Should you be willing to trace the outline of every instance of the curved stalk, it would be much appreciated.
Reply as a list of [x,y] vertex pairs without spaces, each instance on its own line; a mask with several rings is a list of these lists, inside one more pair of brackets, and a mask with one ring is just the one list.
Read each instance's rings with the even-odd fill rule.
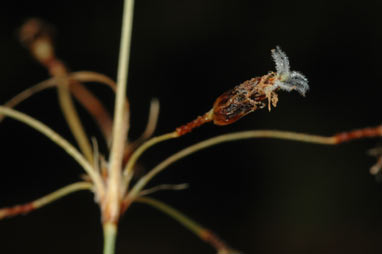
[[89,71],[76,71],[78,72],[73,72],[68,74],[68,78],[71,79],[75,80],[79,82],[96,82],[109,86],[115,93],[116,89],[116,85],[114,81],[109,77],[103,74],[95,72]]
[[127,189],[128,186],[127,186],[129,182],[133,175],[133,170],[136,163],[140,156],[148,149],[156,144],[170,139],[179,137],[179,136],[176,132],[172,132],[160,136],[154,137],[150,139],[137,148],[132,154],[128,161],[128,162],[125,167],[123,172],[124,174],[124,181]]
[[62,110],[65,119],[79,147],[82,152],[87,160],[91,163],[93,163],[93,153],[91,145],[87,137],[84,129],[73,102],[69,89],[69,81],[67,77],[63,77],[57,78],[58,86],[57,88],[58,92],[58,96],[60,107]]
[[97,194],[102,196],[103,194],[104,188],[102,180],[99,174],[94,170],[92,166],[75,147],[62,137],[50,128],[41,122],[25,114],[15,110],[2,106],[0,106],[0,113],[19,121],[31,127],[47,137],[60,147],[66,152],[75,160],[76,160],[88,175],[93,182],[95,186]]
[[[107,144],[111,144],[112,119],[109,113],[99,99],[91,92],[87,88],[77,81],[73,80],[70,80],[70,87],[69,85],[70,92],[77,101],[82,105],[97,124]],[[93,159],[94,162],[98,162]]]
[[[129,159],[132,153],[145,141],[151,137],[154,132],[155,131],[158,119],[159,113],[160,104],[158,99],[155,98],[151,100],[149,114],[148,119],[145,130],[144,131],[139,138],[138,138],[132,142],[128,142],[126,145],[124,152],[124,157],[123,162],[125,162],[126,163]],[[128,182],[125,179],[124,182]]]
[[172,207],[162,202],[152,198],[144,197],[139,197],[134,201],[142,203],[149,205],[166,214],[178,222],[197,236],[202,240],[206,242],[216,249],[218,253],[225,254],[237,254],[240,253],[236,251],[227,246],[220,238],[209,230],[205,228],[201,225],[179,211]]
[[201,150],[221,143],[245,139],[258,138],[266,138],[290,140],[301,142],[312,143],[326,145],[335,145],[355,139],[378,137],[382,136],[382,126],[376,126],[378,127],[366,128],[337,134],[329,137],[284,131],[270,130],[264,130],[246,131],[222,135],[212,138],[206,140],[190,146],[174,154],[163,161],[151,170],[139,180],[131,190],[125,200],[126,202],[130,202],[140,195],[138,194],[150,180],[159,173],[173,163],[193,153]]
[[[5,103],[4,106],[12,108],[16,106],[25,100],[37,93],[49,88],[55,87],[57,84],[56,80],[54,77],[43,81],[24,90]],[[4,117],[5,116],[0,116],[0,122]]]
[[[74,72],[67,75],[67,79],[69,79],[69,89],[72,94],[89,113],[95,120],[99,126],[108,144],[110,145],[111,139],[112,120],[109,114],[100,101],[86,88],[79,82],[95,82],[107,86],[115,92],[116,86],[115,82],[104,74],[88,71],[80,71],[78,72]],[[12,108],[19,104],[30,97],[44,90],[58,86],[57,77],[53,77],[24,90],[3,105]],[[0,116],[0,121],[5,117]]]
[[[34,95],[40,92],[49,88],[57,87],[57,82],[56,77],[52,77],[52,78],[45,80],[34,85],[24,90],[5,103],[4,106],[12,108]],[[111,88],[115,93],[116,89],[116,86],[113,80],[103,74],[98,73],[89,71],[78,71],[80,72],[75,72],[68,74],[67,78],[70,80],[74,80],[80,82],[97,82],[101,84],[106,85]],[[3,116],[0,116],[0,120],[2,120]]]
[[138,139],[133,142],[139,144],[140,144],[145,140],[146,140],[151,137],[154,132],[156,128],[157,123],[159,114],[159,109],[160,107],[159,100],[155,98],[153,99],[152,99],[150,103],[150,107],[148,119],[145,130],[144,131]]
[[87,182],[78,182],[66,186],[55,191],[34,201],[21,205],[17,205],[12,207],[4,208],[0,209],[0,219],[27,213],[42,207],[57,200],[61,198],[77,191],[84,190],[91,190],[94,184]]
[[167,190],[178,191],[187,189],[189,186],[189,184],[185,183],[181,183],[183,184],[162,184],[154,186],[154,187],[142,190],[140,193],[141,196],[146,196],[150,194],[155,193],[159,191]]
[[164,203],[153,198],[145,197],[139,197],[134,201],[136,202],[145,204],[151,206],[169,216],[178,222],[193,233],[199,237],[202,238],[203,234],[204,233],[206,229],[199,224],[180,212],[174,208]]
[[55,55],[51,31],[48,25],[41,21],[36,19],[29,19],[22,27],[19,32],[20,39],[25,43],[33,57],[48,70],[51,76],[55,77],[58,84],[58,96],[59,104],[65,119],[79,147],[89,162],[93,162],[91,146],[81,122],[71,97],[69,89],[69,81],[67,77],[68,71],[65,65]]

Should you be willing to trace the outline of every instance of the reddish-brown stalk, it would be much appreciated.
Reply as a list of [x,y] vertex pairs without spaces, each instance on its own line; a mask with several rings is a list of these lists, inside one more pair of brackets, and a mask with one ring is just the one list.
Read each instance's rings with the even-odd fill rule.
[[200,233],[200,235],[199,235],[202,240],[209,244],[217,250],[219,254],[229,254],[235,252],[221,239],[215,234],[212,232],[206,229],[203,229]]
[[[52,35],[52,27],[39,19],[34,18],[27,21],[21,28],[19,32],[21,42],[28,48],[37,61],[39,61],[48,71],[53,77],[62,78],[66,78],[69,73],[68,69],[60,59],[58,59],[54,53],[54,49]],[[69,79],[69,89],[72,94],[78,100],[95,120],[100,127],[103,134],[107,139],[111,134],[112,124],[112,120],[108,112],[99,100],[85,87],[80,83],[73,79]],[[91,75],[87,78],[91,79]]]
[[354,130],[346,132],[342,132],[337,134],[333,136],[335,145],[336,144],[338,144],[351,141],[355,139],[372,138],[377,137],[381,137],[382,135],[382,127],[380,124],[379,126],[373,127],[369,127],[361,129]]
[[36,208],[33,202],[25,204],[13,206],[13,207],[4,208],[0,210],[0,219],[6,218],[8,217],[12,217],[17,215],[24,214],[28,213],[36,209]]

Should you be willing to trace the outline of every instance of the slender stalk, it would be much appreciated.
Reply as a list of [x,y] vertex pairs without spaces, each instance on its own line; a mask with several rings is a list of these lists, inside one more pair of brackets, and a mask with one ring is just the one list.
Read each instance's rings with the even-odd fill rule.
[[93,184],[88,182],[78,182],[66,186],[51,193],[34,201],[21,205],[17,205],[12,207],[4,208],[0,209],[0,219],[17,215],[24,214],[42,207],[57,200],[61,198],[77,191],[84,190],[89,190],[93,188]]
[[144,197],[140,197],[136,199],[137,202],[146,204],[151,206],[166,214],[171,217],[193,233],[197,236],[202,240],[208,243],[218,251],[218,253],[238,253],[229,247],[217,236],[209,230],[205,228],[201,225],[179,211],[172,207],[162,202],[152,198]]
[[104,218],[104,221],[117,223],[120,211],[120,203],[122,195],[121,177],[122,171],[121,171],[125,145],[127,137],[129,112],[126,108],[126,91],[128,75],[128,69],[130,53],[130,49],[132,29],[133,16],[134,0],[124,0],[124,6],[121,39],[120,46],[118,70],[117,81],[117,88],[114,113],[114,119],[112,137],[112,144],[109,161],[110,161],[108,183],[108,190],[103,214]]
[[140,137],[136,140],[135,139],[134,143],[140,144],[144,141],[151,137],[154,132],[156,128],[157,123],[159,114],[159,109],[160,107],[159,100],[155,98],[153,99],[152,99],[150,103],[150,107],[148,119],[145,130],[144,131]]
[[89,71],[80,71],[76,72],[73,72],[68,74],[68,79],[73,79],[79,82],[96,82],[109,86],[115,93],[116,89],[116,85],[114,81],[109,77],[103,74],[95,72]]
[[178,191],[187,189],[190,186],[186,183],[182,183],[184,184],[161,184],[148,189],[142,190],[140,193],[141,196],[146,196],[153,193],[160,191],[167,190]]
[[[144,131],[139,138],[138,138],[132,142],[130,142],[126,145],[124,153],[124,157],[123,161],[125,164],[129,160],[132,153],[144,142],[151,137],[154,132],[156,128],[157,122],[159,115],[159,111],[160,107],[159,100],[155,98],[151,100],[149,114],[148,119],[145,130]],[[123,182],[128,182],[125,178]]]
[[[45,80],[34,85],[24,90],[5,103],[3,106],[11,107],[12,108],[34,95],[46,89],[56,87],[57,85],[57,81],[55,77]],[[99,73],[88,71],[81,71],[77,72],[73,72],[67,75],[68,79],[73,80],[80,82],[98,82],[101,84],[109,86],[115,93],[116,89],[116,86],[113,80],[105,75]],[[0,116],[0,120],[2,120],[4,116]]]
[[[99,84],[106,85],[115,92],[116,90],[116,85],[114,81],[105,75],[98,73],[87,71],[80,71],[68,74],[67,78],[70,80],[69,89],[72,94],[96,121],[100,128],[108,144],[111,145],[111,140],[112,120],[107,111],[99,100],[87,89],[79,82],[98,82]],[[33,95],[46,89],[58,86],[56,76],[47,80],[41,82],[29,88],[24,90],[3,105],[12,108],[16,106]],[[0,121],[3,120],[4,116],[0,116]]]
[[[92,117],[97,124],[101,131],[108,145],[111,143],[112,124],[112,118],[111,116],[99,99],[84,86],[79,82],[74,80],[70,80],[70,86],[69,88],[71,93],[81,104]],[[94,157],[92,162],[97,162]]]
[[79,147],[89,162],[93,162],[91,145],[87,137],[71,97],[69,89],[69,81],[67,77],[68,71],[65,65],[55,55],[51,31],[48,25],[36,19],[31,19],[22,26],[19,35],[21,40],[29,49],[31,53],[35,58],[38,61],[48,70],[51,76],[55,77],[58,84],[58,100],[65,119]]
[[174,208],[162,202],[152,198],[146,197],[140,197],[135,200],[137,202],[146,204],[151,206],[168,215],[177,221],[193,233],[199,237],[200,237],[204,234],[205,228],[182,213]]
[[[56,87],[57,83],[55,78],[51,78],[46,80],[45,80],[35,85],[24,90],[5,103],[4,106],[12,108],[16,106],[22,102],[35,94],[48,88]],[[2,120],[4,116],[0,116],[0,120]]]
[[94,170],[92,166],[75,147],[57,133],[41,122],[25,114],[15,110],[2,106],[0,106],[0,113],[19,121],[31,127],[41,133],[47,137],[60,147],[66,152],[75,160],[80,164],[86,173],[87,173],[94,184],[98,194],[102,196],[103,194],[104,188],[102,180],[99,174]]
[[113,223],[106,223],[103,225],[104,237],[104,247],[103,254],[114,254],[115,252],[115,247],[117,232],[117,225]]
[[93,163],[93,154],[92,149],[81,122],[69,91],[69,80],[66,76],[61,78],[57,78],[58,84],[58,95],[59,103],[65,119],[80,149],[84,155],[87,160],[91,163]]
[[284,131],[270,130],[265,130],[247,131],[221,135],[198,143],[188,147],[172,155],[163,161],[151,170],[139,180],[131,190],[125,200],[126,202],[130,202],[136,198],[147,183],[155,176],[170,165],[175,162],[193,153],[201,150],[221,143],[245,139],[258,138],[264,138],[281,139],[326,145],[334,145],[349,141],[356,139],[375,137],[379,137],[382,136],[382,126],[378,126],[371,128],[366,128],[337,134],[329,137]]
[[127,186],[131,178],[133,174],[133,170],[136,163],[140,156],[148,149],[156,144],[170,139],[179,137],[179,136],[176,132],[172,132],[160,136],[154,137],[150,139],[137,148],[139,149],[134,151],[129,159],[129,160],[124,169],[124,179]]

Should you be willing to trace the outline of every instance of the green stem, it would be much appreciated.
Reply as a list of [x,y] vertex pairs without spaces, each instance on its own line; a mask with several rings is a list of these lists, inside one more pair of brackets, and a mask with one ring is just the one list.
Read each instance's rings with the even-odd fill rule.
[[115,252],[115,247],[117,232],[117,226],[116,224],[107,222],[103,225],[104,235],[104,249],[103,254],[114,254]]

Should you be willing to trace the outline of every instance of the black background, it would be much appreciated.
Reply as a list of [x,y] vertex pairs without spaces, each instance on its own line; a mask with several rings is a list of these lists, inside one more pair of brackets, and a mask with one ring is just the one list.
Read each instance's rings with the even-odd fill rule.
[[[311,88],[305,99],[296,93],[281,93],[278,107],[269,112],[259,111],[230,126],[218,127],[209,124],[180,139],[159,145],[145,154],[140,163],[147,170],[177,150],[209,137],[228,132],[251,129],[278,129],[326,135],[381,123],[380,41],[381,37],[380,5],[375,1],[303,1],[195,0],[191,1],[169,0],[156,1],[140,0],[136,2],[128,92],[132,113],[130,138],[137,137],[144,128],[150,100],[155,97],[161,101],[161,112],[156,135],[163,134],[209,110],[216,97],[226,90],[252,77],[262,75],[274,69],[269,50],[279,44],[290,58],[292,68],[308,76]],[[368,140],[332,147],[271,140],[250,140],[226,144],[205,150],[180,161],[159,176],[153,183],[190,183],[190,188],[181,192],[161,192],[154,196],[178,208],[218,234],[230,244],[246,253],[381,253],[382,221],[382,187],[367,171],[376,160],[366,155],[366,151],[378,144],[378,140]],[[29,17],[39,17],[55,25],[57,53],[73,71],[90,70],[116,76],[122,6],[122,1],[30,1],[4,4],[0,10],[0,99],[2,103],[24,89],[48,77],[47,73],[19,43],[15,35],[18,27]],[[72,195],[31,214],[0,221],[0,253],[102,253],[102,235],[98,208],[90,194],[85,192]],[[79,179],[82,170],[71,158],[40,134],[12,120],[6,120],[0,126],[1,171],[0,184],[0,207],[29,201]],[[116,253],[214,253],[214,250],[169,218],[149,207],[137,203],[122,217]],[[25,102],[17,108],[38,118],[73,141],[57,106],[55,91],[45,91]],[[96,87],[95,91],[112,110],[113,94],[105,89]],[[80,110],[90,135],[100,136],[90,118]]]

